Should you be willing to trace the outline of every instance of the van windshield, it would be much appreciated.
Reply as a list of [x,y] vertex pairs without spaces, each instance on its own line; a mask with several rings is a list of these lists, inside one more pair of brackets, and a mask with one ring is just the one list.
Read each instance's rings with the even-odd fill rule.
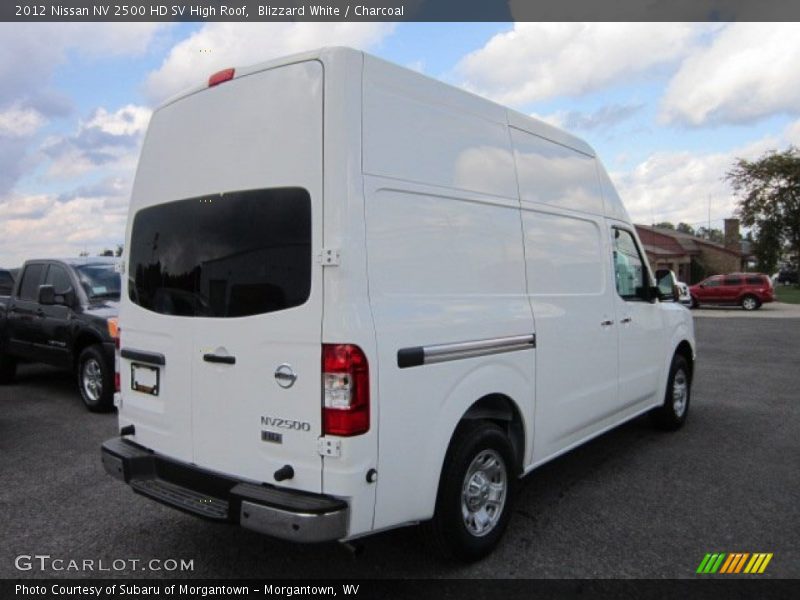
[[131,301],[146,309],[162,314],[190,317],[240,317],[279,311],[303,304],[309,298],[311,281],[311,201],[307,191],[300,188],[275,188],[271,189],[230,192],[175,201],[146,208],[136,213],[131,234],[128,293]]

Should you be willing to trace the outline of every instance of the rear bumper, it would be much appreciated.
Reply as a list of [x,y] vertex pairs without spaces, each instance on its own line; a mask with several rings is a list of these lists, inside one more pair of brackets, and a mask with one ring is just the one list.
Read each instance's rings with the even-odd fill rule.
[[135,492],[172,507],[210,520],[238,524],[245,528],[278,538],[306,543],[338,540],[347,537],[349,510],[346,502],[333,497],[249,483],[224,476],[161,456],[122,438],[112,438],[102,445],[102,461],[105,469],[110,475],[127,483]]

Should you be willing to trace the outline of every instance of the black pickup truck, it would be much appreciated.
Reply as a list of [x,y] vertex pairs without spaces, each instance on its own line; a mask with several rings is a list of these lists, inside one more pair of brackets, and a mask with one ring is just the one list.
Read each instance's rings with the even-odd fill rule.
[[0,384],[12,383],[15,375],[17,363],[23,361],[41,362],[72,370],[76,375],[80,395],[87,408],[95,413],[112,409],[115,386],[114,359],[120,286],[120,277],[113,258],[95,257],[91,258],[28,260],[16,276],[10,295],[0,295]]

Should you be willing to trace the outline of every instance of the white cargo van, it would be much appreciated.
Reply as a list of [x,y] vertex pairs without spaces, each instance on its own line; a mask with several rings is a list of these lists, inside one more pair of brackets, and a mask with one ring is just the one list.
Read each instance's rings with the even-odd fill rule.
[[516,482],[533,468],[648,410],[663,428],[677,428],[686,420],[694,362],[693,324],[688,310],[660,295],[632,223],[592,147],[567,133],[476,96],[354,50],[332,48],[217,73],[208,82],[169,101],[153,114],[137,171],[126,234],[117,396],[121,436],[103,444],[104,467],[140,494],[197,515],[296,541],[350,540],[380,530],[424,521],[443,553],[470,561],[491,551],[508,525]]

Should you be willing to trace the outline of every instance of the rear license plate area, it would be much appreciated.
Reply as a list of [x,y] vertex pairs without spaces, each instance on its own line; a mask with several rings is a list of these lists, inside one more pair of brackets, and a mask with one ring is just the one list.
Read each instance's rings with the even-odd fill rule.
[[155,396],[159,395],[160,372],[160,368],[137,363],[131,363],[131,388],[135,391]]

